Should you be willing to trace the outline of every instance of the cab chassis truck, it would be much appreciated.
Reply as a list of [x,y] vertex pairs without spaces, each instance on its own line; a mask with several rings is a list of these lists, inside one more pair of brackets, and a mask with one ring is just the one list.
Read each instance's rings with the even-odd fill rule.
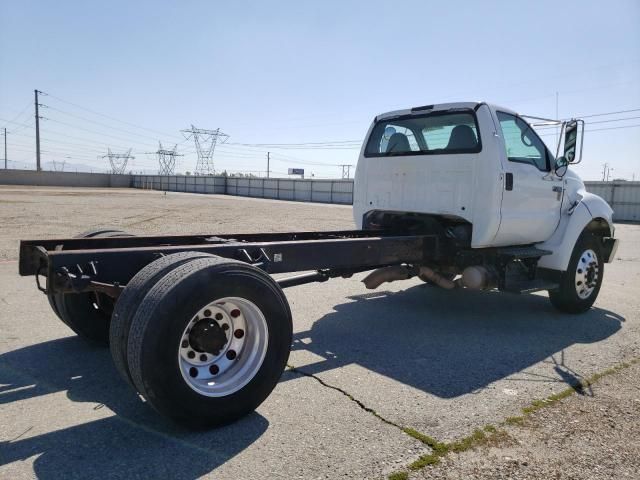
[[[229,423],[253,411],[272,392],[286,365],[292,339],[292,316],[283,288],[371,271],[363,280],[367,288],[375,288],[386,282],[418,277],[436,288],[460,288],[525,293],[547,290],[553,307],[573,315],[590,309],[602,284],[605,263],[613,259],[617,246],[610,207],[600,197],[587,193],[581,180],[568,166],[581,160],[584,121],[555,122],[527,116],[542,123],[530,125],[523,115],[486,103],[467,102],[424,106],[381,114],[374,119],[363,145],[356,171],[353,210],[357,230],[341,231],[219,235],[135,236],[110,228],[88,231],[74,238],[21,241],[19,274],[35,276],[38,288],[45,293],[55,314],[77,334],[95,343],[108,344],[117,368],[124,378],[153,408],[179,423],[199,429]],[[548,124],[560,129],[560,140],[554,157],[531,126]],[[296,275],[275,279],[271,275],[298,271]]]

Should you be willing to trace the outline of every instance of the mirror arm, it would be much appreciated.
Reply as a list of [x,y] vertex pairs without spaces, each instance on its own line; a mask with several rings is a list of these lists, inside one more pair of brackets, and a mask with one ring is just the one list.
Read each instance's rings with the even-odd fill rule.
[[561,129],[558,137],[558,141],[557,146],[556,153],[555,157],[558,158],[560,149],[560,145],[562,142],[563,137],[565,128],[567,122],[565,121],[563,121],[561,125]]

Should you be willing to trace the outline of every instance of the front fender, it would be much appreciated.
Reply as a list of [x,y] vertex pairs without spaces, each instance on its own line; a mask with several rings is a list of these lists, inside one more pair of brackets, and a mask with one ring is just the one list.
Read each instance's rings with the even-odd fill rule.
[[567,269],[574,246],[584,229],[595,219],[603,219],[609,227],[609,237],[613,237],[614,229],[612,218],[613,211],[603,199],[587,192],[582,192],[582,198],[571,214],[567,211],[563,211],[559,225],[552,237],[537,246],[542,249],[553,251],[552,255],[542,256],[538,263],[539,267],[563,271]]

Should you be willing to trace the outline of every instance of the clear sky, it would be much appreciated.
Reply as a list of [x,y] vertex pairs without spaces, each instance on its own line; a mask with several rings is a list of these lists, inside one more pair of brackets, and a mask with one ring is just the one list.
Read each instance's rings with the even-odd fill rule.
[[[340,163],[356,164],[360,143],[373,117],[383,111],[446,101],[486,100],[524,113],[555,118],[557,93],[559,118],[631,110],[635,112],[588,118],[583,163],[575,168],[586,179],[601,179],[603,162],[610,163],[613,177],[640,179],[640,53],[640,0],[515,2],[511,1],[253,1],[54,1],[0,1],[0,128],[7,126],[10,166],[34,166],[33,89],[44,90],[41,128],[44,163],[54,160],[105,170],[107,160],[97,160],[110,146],[114,152],[131,147],[135,156],[129,169],[153,171],[158,166],[155,157],[143,153],[155,151],[159,139],[166,148],[181,142],[178,171],[194,170],[196,159],[192,142],[184,142],[179,130],[190,127],[220,129],[231,136],[216,152],[216,170],[266,170],[266,150],[272,151],[271,169],[277,173],[300,166],[320,177],[341,175]],[[354,141],[350,143],[294,147],[252,147],[245,144],[279,144]],[[552,134],[543,138],[552,146],[556,137]]]

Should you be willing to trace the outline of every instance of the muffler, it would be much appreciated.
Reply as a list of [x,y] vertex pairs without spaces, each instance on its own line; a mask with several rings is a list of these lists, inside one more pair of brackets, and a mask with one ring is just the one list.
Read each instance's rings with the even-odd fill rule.
[[475,290],[487,290],[497,287],[498,281],[498,273],[492,268],[485,266],[479,265],[477,266],[472,266],[465,268],[460,279],[458,281],[461,286]]

